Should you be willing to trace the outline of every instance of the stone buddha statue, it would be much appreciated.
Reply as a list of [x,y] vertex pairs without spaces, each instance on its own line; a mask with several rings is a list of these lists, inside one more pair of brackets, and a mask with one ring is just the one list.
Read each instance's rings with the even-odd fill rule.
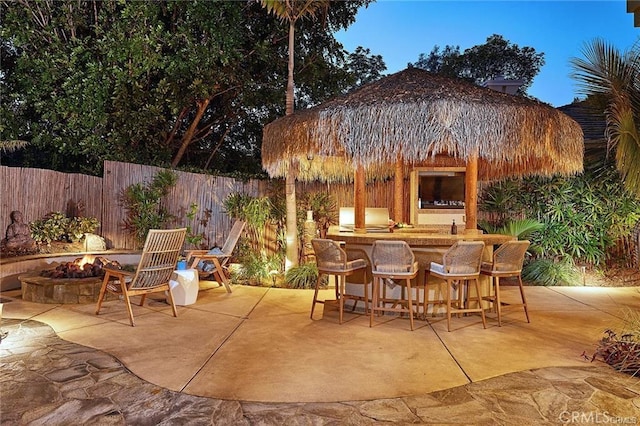
[[23,214],[19,211],[12,211],[10,215],[12,223],[7,227],[5,239],[2,242],[2,249],[8,251],[14,251],[33,250],[36,245],[34,240],[31,236],[30,228],[27,224],[23,222]]

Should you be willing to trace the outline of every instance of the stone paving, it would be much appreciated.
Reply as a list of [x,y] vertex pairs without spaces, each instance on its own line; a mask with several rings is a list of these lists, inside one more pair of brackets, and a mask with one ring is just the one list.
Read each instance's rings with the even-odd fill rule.
[[337,425],[362,425],[383,423],[404,424],[527,425],[585,424],[640,424],[640,378],[619,373],[602,363],[587,364],[583,367],[546,368],[514,373],[454,388],[422,395],[367,401],[348,401],[336,403],[261,403],[205,398],[172,391],[147,383],[131,373],[115,358],[103,352],[59,339],[50,326],[33,320],[3,319],[2,330],[7,334],[0,344],[0,425],[7,425]]

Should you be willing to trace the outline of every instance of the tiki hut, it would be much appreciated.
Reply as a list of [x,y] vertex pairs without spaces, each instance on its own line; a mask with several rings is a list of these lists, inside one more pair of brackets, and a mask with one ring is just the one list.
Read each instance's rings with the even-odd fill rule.
[[[583,148],[582,130],[574,120],[548,105],[519,96],[510,95],[464,81],[436,75],[417,68],[408,68],[317,106],[273,121],[264,127],[262,151],[263,166],[271,177],[285,176],[291,166],[299,180],[349,181],[355,177],[356,228],[359,220],[358,209],[364,209],[363,200],[359,200],[359,191],[363,193],[365,179],[382,178],[394,175],[399,190],[407,167],[430,166],[465,166],[467,170],[467,188],[476,188],[478,181],[532,175],[574,174],[582,170]],[[477,204],[473,190],[467,198],[468,228],[475,229]],[[394,203],[397,212],[400,203]],[[402,200],[401,192],[396,198]]]

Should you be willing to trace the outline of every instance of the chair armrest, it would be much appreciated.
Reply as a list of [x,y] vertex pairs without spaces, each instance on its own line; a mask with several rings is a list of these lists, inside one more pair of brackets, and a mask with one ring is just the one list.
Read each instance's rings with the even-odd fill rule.
[[105,272],[104,280],[108,279],[109,277],[113,277],[120,280],[124,280],[127,277],[134,277],[136,272],[132,272],[107,266],[106,266],[102,268]]
[[187,256],[199,254],[205,254],[210,250],[205,250],[200,249],[196,250],[190,250],[186,252]]

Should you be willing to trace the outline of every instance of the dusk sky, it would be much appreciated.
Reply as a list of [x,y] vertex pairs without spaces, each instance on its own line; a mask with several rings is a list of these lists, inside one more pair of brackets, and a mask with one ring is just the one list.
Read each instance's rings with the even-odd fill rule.
[[583,57],[582,52],[586,43],[598,37],[614,45],[622,52],[629,50],[640,38],[640,28],[633,27],[633,14],[626,12],[626,0],[592,1],[516,1],[485,1],[379,0],[366,8],[360,9],[355,22],[348,30],[337,33],[336,37],[348,51],[353,51],[359,46],[370,48],[372,54],[381,55],[387,66],[387,73],[393,73],[406,68],[408,63],[417,61],[420,53],[428,54],[436,44],[442,49],[447,45],[459,46],[461,51],[476,45],[484,44],[489,36],[498,34],[519,47],[529,46],[545,54],[545,63],[527,93],[556,107],[571,103],[575,97],[582,96],[578,93],[575,80],[570,77],[571,70],[570,59],[574,57]]

